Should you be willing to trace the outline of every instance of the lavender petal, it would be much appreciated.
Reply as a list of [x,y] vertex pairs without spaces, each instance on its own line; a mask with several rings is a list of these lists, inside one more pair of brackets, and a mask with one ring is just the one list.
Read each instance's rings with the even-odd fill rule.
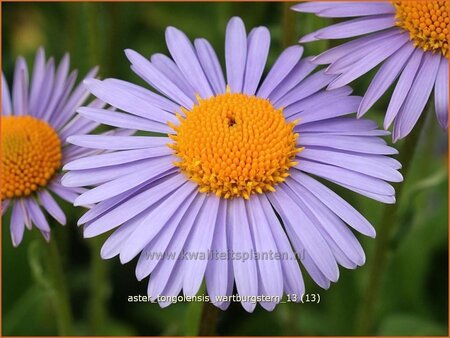
[[219,61],[216,53],[210,43],[205,39],[196,39],[194,43],[198,58],[201,65],[205,74],[206,75],[213,90],[216,95],[222,93],[226,92],[226,86],[223,72]]
[[245,27],[243,21],[238,17],[234,17],[230,19],[226,30],[225,53],[227,82],[230,87],[231,92],[241,92],[243,87],[247,55],[247,39]]
[[394,127],[393,138],[395,141],[406,136],[413,128],[423,111],[429,98],[437,76],[441,57],[439,54],[426,53],[423,62],[416,76],[409,92],[396,118]]
[[270,46],[270,31],[265,27],[257,27],[249,35],[248,40],[246,70],[245,68],[244,82],[242,92],[252,96],[256,91],[266,64]]
[[422,57],[424,54],[421,49],[416,49],[409,60],[401,74],[396,86],[392,95],[385,115],[384,124],[384,128],[388,129],[391,124],[397,116],[399,111],[405,100],[412,85],[417,72],[421,63]]
[[440,65],[436,79],[434,91],[435,105],[436,115],[439,123],[444,130],[448,130],[448,94],[449,90],[448,81],[448,61],[445,57],[441,57]]
[[284,83],[285,79],[288,75],[298,63],[302,55],[303,51],[303,47],[299,46],[292,46],[285,49],[280,55],[270,70],[257,92],[257,96],[261,97],[268,98],[278,85]]

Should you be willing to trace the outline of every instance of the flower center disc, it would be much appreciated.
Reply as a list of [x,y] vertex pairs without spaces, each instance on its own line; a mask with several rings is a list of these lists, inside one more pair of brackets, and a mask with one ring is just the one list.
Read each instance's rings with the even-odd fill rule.
[[408,31],[410,35],[410,39],[414,42],[414,45],[419,47],[426,51],[439,51],[448,58],[448,36],[449,32],[448,28],[450,21],[448,14],[448,8],[447,1],[398,1],[393,3],[396,9],[396,25]]
[[3,116],[1,123],[1,169],[2,181],[1,188],[2,200],[7,198],[27,196],[41,187],[46,186],[48,182],[60,166],[61,162],[61,143],[54,129],[45,122],[30,116]]
[[283,181],[289,176],[288,169],[296,164],[293,160],[296,153],[300,151],[296,146],[297,135],[293,131],[295,123],[285,121],[281,108],[276,110],[268,100],[244,94],[228,92],[205,100],[199,98],[199,103],[190,111],[182,109],[186,117],[178,115],[180,126],[170,125],[176,131],[176,135],[171,136],[176,143],[169,145],[180,159],[176,164],[190,179],[198,184],[200,192],[212,193],[225,198],[242,197],[246,199],[254,192],[275,191],[274,186]]

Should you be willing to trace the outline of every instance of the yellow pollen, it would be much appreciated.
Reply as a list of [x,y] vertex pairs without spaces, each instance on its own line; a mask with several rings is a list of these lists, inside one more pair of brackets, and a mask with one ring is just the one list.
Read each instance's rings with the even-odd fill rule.
[[440,52],[448,58],[448,47],[449,25],[450,21],[447,1],[395,1],[394,5],[396,9],[396,25],[408,31],[411,39],[416,47],[419,47],[426,51]]
[[170,146],[181,161],[175,163],[187,176],[191,180],[198,184],[200,193],[213,193],[220,197],[226,198],[242,197],[247,200],[253,192],[261,194],[266,191],[275,191],[274,186],[284,181],[289,175],[288,169],[296,164],[293,160],[295,156],[301,149],[296,147],[296,140],[298,136],[293,130],[295,123],[285,121],[282,109],[275,109],[267,99],[226,91],[228,92],[208,99],[200,99],[198,104],[189,111],[182,108],[184,116],[178,115],[180,122],[178,126],[170,124],[177,134],[170,137],[176,142]]
[[46,186],[48,182],[59,168],[61,163],[61,143],[54,129],[45,122],[30,116],[2,116],[1,129],[1,199],[27,196],[41,187]]

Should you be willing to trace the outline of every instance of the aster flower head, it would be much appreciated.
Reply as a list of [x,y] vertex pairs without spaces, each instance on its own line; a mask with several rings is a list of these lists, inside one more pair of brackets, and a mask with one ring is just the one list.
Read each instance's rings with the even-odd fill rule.
[[364,96],[358,109],[358,116],[363,116],[388,89],[397,80],[384,120],[384,128],[388,129],[393,122],[393,141],[401,139],[409,134],[417,122],[430,98],[434,87],[434,103],[437,119],[442,128],[448,130],[448,62],[449,50],[448,41],[450,20],[447,1],[403,1],[381,2],[339,2],[308,2],[293,6],[294,11],[313,13],[320,17],[345,18],[351,19],[318,30],[303,37],[299,42],[307,42],[324,39],[358,38],[328,50],[313,59],[315,64],[330,64],[325,73],[339,75],[327,88],[335,89],[346,85],[378,65],[380,66]]
[[[46,218],[44,211],[61,224],[66,224],[65,214],[53,196],[55,195],[72,203],[84,189],[63,187],[60,183],[59,171],[65,163],[92,152],[72,145],[65,142],[66,137],[75,134],[89,133],[99,124],[76,115],[77,108],[85,102],[89,94],[81,83],[74,88],[77,76],[76,69],[69,74],[70,64],[68,53],[57,66],[53,58],[46,60],[44,51],[41,47],[37,52],[30,83],[27,65],[23,57],[17,59],[11,92],[2,72],[1,171],[2,179],[1,188],[2,214],[12,208],[10,228],[13,246],[18,246],[23,238],[25,227],[31,230],[33,223],[48,241],[50,238],[50,227]],[[85,80],[94,77],[98,71],[96,67],[86,75]],[[101,108],[103,103],[95,99],[89,106]]]
[[[253,297],[270,296],[259,303],[266,309],[273,310],[283,293],[295,295],[298,302],[305,290],[299,262],[319,285],[326,288],[339,277],[338,265],[353,269],[365,263],[364,251],[348,225],[362,234],[375,237],[375,230],[364,217],[338,195],[315,178],[320,177],[383,203],[395,203],[394,190],[387,181],[401,182],[400,164],[388,155],[397,153],[379,137],[390,133],[378,130],[374,121],[343,117],[357,110],[361,97],[352,96],[349,86],[329,91],[323,90],[336,76],[314,71],[315,67],[308,58],[301,59],[303,48],[299,46],[289,47],[280,55],[266,76],[262,79],[270,44],[270,34],[266,27],[255,28],[247,35],[242,19],[235,17],[228,22],[225,43],[226,77],[213,48],[206,39],[195,39],[194,44],[179,30],[170,26],[166,31],[166,40],[171,58],[157,53],[148,59],[131,50],[126,51],[132,70],[157,90],[159,94],[118,79],[84,81],[90,92],[123,112],[114,112],[88,107],[77,110],[82,116],[113,126],[169,135],[124,137],[87,135],[69,137],[69,143],[87,148],[109,150],[108,154],[87,157],[67,164],[62,183],[69,187],[95,186],[77,198],[75,204],[95,204],[78,222],[84,225],[84,237],[92,237],[116,229],[104,244],[100,254],[106,259],[119,255],[123,264],[139,256],[135,273],[139,281],[149,276],[148,295],[165,307],[171,302],[158,296],[175,297],[182,291],[188,296],[196,295],[205,277],[207,291],[213,304],[226,310],[231,300],[217,297],[233,295],[234,284],[246,311],[253,311],[256,305]],[[270,252],[279,254],[270,258]]]

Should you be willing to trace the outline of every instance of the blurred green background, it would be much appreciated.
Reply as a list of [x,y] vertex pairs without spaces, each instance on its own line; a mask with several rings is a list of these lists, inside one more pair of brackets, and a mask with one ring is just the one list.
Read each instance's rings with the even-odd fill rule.
[[[167,53],[164,38],[164,28],[170,25],[183,29],[190,38],[204,37],[210,40],[223,61],[225,26],[232,15],[240,15],[246,23],[247,29],[259,25],[268,26],[273,37],[268,63],[272,64],[284,46],[295,44],[300,36],[331,23],[311,15],[290,12],[286,3],[73,3],[2,3],[2,67],[7,79],[11,81],[16,56],[23,55],[31,66],[37,47],[44,46],[48,55],[53,55],[59,60],[66,51],[70,53],[72,66],[84,74],[94,65],[101,65],[100,76],[120,78],[143,84],[131,71],[123,50],[129,47],[147,56],[157,52]],[[415,150],[396,218],[392,219],[393,235],[389,242],[387,267],[384,272],[370,331],[374,335],[447,335],[448,315],[448,166],[447,134],[440,130],[434,116],[428,113],[422,124],[419,143]],[[117,258],[107,261],[99,259],[99,250],[105,237],[85,240],[75,222],[83,212],[64,203],[69,225],[63,227],[53,224],[52,237],[59,246],[74,318],[76,335],[195,335],[202,304],[174,304],[164,310],[151,303],[128,303],[128,295],[146,294],[147,281],[137,282],[134,275],[135,262],[122,266]],[[353,335],[361,314],[361,303],[368,282],[375,240],[359,236],[367,255],[367,264],[353,272],[342,268],[340,280],[328,290],[319,289],[304,273],[307,292],[321,294],[320,304],[282,304],[270,313],[258,307],[253,314],[246,313],[239,304],[232,304],[228,310],[219,314],[218,335]],[[2,335],[58,335],[53,304],[54,292],[48,279],[47,247],[36,230],[28,232],[19,248],[12,248],[9,232],[9,214],[3,218],[2,269]],[[381,204],[334,187],[340,193],[369,219],[376,228],[384,208]],[[335,43],[326,41],[306,44],[304,56],[318,54]],[[369,116],[380,122],[386,108],[388,94],[372,110]],[[372,76],[371,72],[352,84],[356,93],[363,93]],[[401,149],[402,141],[394,145]]]

